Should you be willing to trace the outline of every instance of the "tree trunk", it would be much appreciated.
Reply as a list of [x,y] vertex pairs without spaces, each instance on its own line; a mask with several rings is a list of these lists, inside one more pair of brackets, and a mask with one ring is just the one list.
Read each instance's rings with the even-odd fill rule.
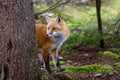
[[33,11],[32,0],[0,0],[0,80],[36,80],[38,74],[36,70],[35,60],[36,52],[36,42],[34,34],[34,22]]
[[103,32],[101,19],[101,0],[96,0],[96,10],[97,14],[98,26],[98,31],[101,37],[102,37],[100,41],[100,47],[103,48],[104,48],[104,45]]

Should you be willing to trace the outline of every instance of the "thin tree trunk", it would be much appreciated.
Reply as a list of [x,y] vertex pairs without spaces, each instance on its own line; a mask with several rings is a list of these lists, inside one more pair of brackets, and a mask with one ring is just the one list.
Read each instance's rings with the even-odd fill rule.
[[33,11],[32,0],[0,0],[0,80],[36,80],[36,78],[38,75],[37,71],[35,70],[36,66],[35,64],[36,46],[36,41],[34,35],[34,22]]
[[101,19],[101,0],[96,0],[96,10],[97,14],[98,26],[98,31],[100,36],[102,36],[101,40],[100,41],[100,47],[103,48],[104,48],[104,45],[103,32]]

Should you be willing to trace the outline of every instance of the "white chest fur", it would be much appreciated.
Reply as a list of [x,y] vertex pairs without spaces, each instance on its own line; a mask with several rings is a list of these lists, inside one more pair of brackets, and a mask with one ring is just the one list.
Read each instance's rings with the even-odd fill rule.
[[52,39],[53,39],[55,43],[53,45],[52,43],[51,49],[55,49],[60,48],[63,43],[66,39],[64,34],[60,35],[62,36],[52,37]]

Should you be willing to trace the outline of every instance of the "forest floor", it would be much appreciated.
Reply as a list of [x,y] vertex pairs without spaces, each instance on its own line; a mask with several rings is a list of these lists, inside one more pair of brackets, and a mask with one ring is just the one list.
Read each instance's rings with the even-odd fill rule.
[[[116,62],[120,62],[120,59],[118,58],[113,57],[111,56],[107,56],[100,54],[97,53],[100,51],[106,51],[107,49],[102,50],[97,48],[93,46],[81,46],[73,48],[66,52],[67,53],[62,56],[64,61],[67,63],[64,65],[72,66],[70,65],[75,66],[82,66],[94,64],[106,65],[110,65],[111,67],[115,67],[114,66]],[[70,78],[71,79],[67,79],[66,77],[66,79],[61,76],[63,78],[59,79],[54,79],[49,77],[49,79],[47,80],[120,80],[120,69],[119,71],[120,67],[119,69],[113,68],[113,70],[100,73],[99,72],[95,72],[95,70],[91,71],[84,72],[80,71],[69,71],[62,74],[66,74],[65,75],[67,74]],[[118,53],[119,55],[119,52],[115,52]],[[42,73],[45,74],[47,73]],[[47,79],[42,79],[45,80]],[[60,75],[59,76],[60,78]]]

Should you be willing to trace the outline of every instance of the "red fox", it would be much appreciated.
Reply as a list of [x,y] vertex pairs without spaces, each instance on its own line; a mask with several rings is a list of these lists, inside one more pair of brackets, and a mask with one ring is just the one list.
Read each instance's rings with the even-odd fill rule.
[[57,69],[57,70],[62,71],[66,70],[64,68],[63,70],[60,66],[58,54],[59,49],[63,43],[64,42],[67,40],[70,34],[69,28],[67,27],[63,19],[60,18],[62,17],[51,18],[47,16],[46,15],[46,19],[47,25],[43,24],[36,24],[36,34],[39,48],[40,47],[42,51],[43,60],[45,65],[46,70],[50,73],[54,72],[50,69],[49,62],[49,54],[51,54],[54,64]]

